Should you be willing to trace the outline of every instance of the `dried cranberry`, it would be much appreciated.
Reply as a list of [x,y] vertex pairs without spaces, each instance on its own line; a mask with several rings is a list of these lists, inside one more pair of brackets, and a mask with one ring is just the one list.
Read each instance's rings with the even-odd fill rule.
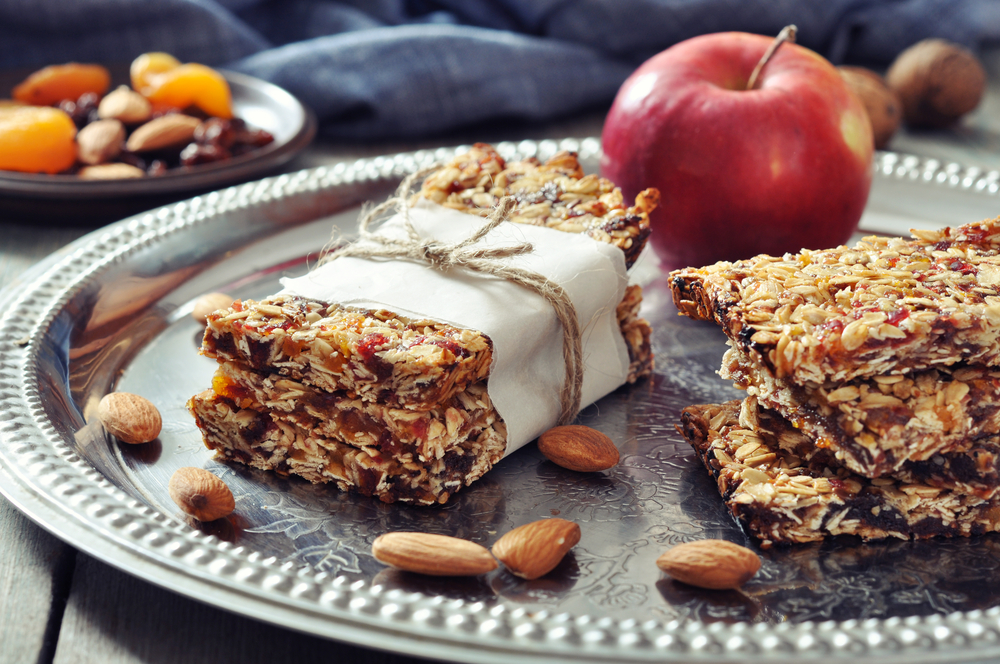
[[274,141],[273,135],[266,131],[261,129],[247,129],[249,130],[237,131],[236,136],[236,142],[242,144],[251,146],[257,148],[267,145]]
[[906,319],[909,315],[909,311],[904,309],[896,311],[889,315],[887,322],[892,325],[897,326],[901,322]]
[[222,147],[215,145],[203,145],[196,143],[191,143],[183,149],[180,155],[181,164],[185,166],[191,166],[216,162],[230,158],[230,152]]
[[365,360],[369,360],[373,357],[379,346],[385,345],[388,341],[381,333],[371,333],[363,338],[358,345],[358,354]]
[[164,175],[169,170],[166,162],[157,159],[150,163],[146,170],[148,176],[155,177]]
[[92,110],[96,111],[96,108],[92,109],[85,106],[81,106],[74,100],[66,99],[59,102],[57,107],[62,110],[70,116],[77,128],[82,128],[92,121],[90,115]]
[[205,145],[214,145],[228,148],[232,146],[236,139],[236,131],[232,126],[231,121],[226,120],[219,118],[211,118],[201,123],[196,129],[194,136],[196,142]]

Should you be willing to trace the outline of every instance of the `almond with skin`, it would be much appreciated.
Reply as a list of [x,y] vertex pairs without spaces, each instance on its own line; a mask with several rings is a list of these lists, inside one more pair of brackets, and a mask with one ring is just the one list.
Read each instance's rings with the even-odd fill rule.
[[197,118],[180,114],[169,114],[150,121],[137,128],[128,139],[125,147],[132,152],[144,152],[182,145],[191,141],[200,122]]
[[147,175],[143,170],[129,164],[121,163],[110,163],[106,164],[93,165],[82,168],[77,174],[79,178],[86,180],[110,180],[143,178]]
[[172,475],[168,485],[169,494],[176,504],[187,514],[202,522],[214,521],[226,517],[235,510],[235,502],[232,492],[220,478],[205,469],[193,467],[184,467],[179,469]]
[[383,563],[402,570],[433,576],[474,576],[492,571],[499,565],[487,549],[473,542],[448,536],[414,532],[390,532],[380,536],[373,542],[372,553],[375,558]]
[[152,108],[150,102],[140,94],[125,86],[120,86],[102,99],[98,107],[98,116],[103,119],[115,119],[130,125],[146,122],[151,116]]
[[208,315],[220,309],[225,309],[230,307],[236,299],[223,293],[213,292],[201,296],[195,301],[191,316],[196,320],[202,323],[206,323]]
[[592,428],[580,425],[566,425],[552,428],[541,435],[538,440],[538,448],[546,458],[562,467],[579,472],[593,472],[609,469],[619,462],[619,452],[613,442],[604,434]]
[[79,131],[77,135],[78,157],[82,163],[92,165],[103,164],[115,158],[121,151],[125,138],[125,129],[122,123],[115,119],[97,120]]
[[580,527],[575,523],[560,518],[551,518],[537,521],[517,527],[504,535],[492,546],[492,554],[503,563],[512,574],[530,580],[544,576],[558,565],[569,550],[579,542],[581,535]]
[[710,589],[734,589],[740,587],[756,574],[761,565],[760,557],[749,549],[724,540],[709,539],[685,543],[675,546],[659,557],[656,562],[658,567],[676,580],[694,586]]
[[98,404],[97,413],[98,418],[107,431],[123,442],[131,444],[139,444],[153,441],[160,433],[162,426],[162,418],[157,408],[150,401],[138,395],[122,392],[116,392],[105,395]]

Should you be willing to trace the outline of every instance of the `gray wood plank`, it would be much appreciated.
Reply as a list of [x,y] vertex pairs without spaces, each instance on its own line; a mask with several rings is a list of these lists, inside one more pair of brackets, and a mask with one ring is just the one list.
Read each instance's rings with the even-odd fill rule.
[[[55,648],[62,611],[69,589],[75,551],[24,517],[6,499],[0,498],[0,618],[0,664],[49,661]],[[16,283],[17,277],[29,266],[65,244],[87,232],[88,228],[64,228],[45,226],[30,226],[0,222],[0,288]]]
[[63,606],[69,589],[75,551],[37,526],[19,513],[6,499],[0,498],[0,645],[0,664],[20,664],[26,662],[49,661],[54,648]]
[[362,664],[427,664],[426,660],[389,655],[297,633],[222,611],[149,584],[104,564],[78,552],[71,591],[64,615],[53,664],[177,664],[253,664],[271,662]]

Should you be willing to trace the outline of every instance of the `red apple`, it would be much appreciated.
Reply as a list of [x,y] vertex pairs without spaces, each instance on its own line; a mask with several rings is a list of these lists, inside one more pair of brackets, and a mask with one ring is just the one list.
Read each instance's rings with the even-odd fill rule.
[[668,268],[702,265],[767,253],[776,255],[805,248],[825,248],[846,242],[856,227],[868,197],[872,176],[873,137],[864,107],[843,81],[836,69],[823,57],[794,43],[783,43],[761,71],[753,90],[746,89],[750,75],[774,39],[746,33],[719,33],[697,37],[678,44],[646,61],[623,84],[607,117],[603,132],[602,173],[622,188],[627,200],[649,186],[659,188],[663,203],[652,215],[652,243]]

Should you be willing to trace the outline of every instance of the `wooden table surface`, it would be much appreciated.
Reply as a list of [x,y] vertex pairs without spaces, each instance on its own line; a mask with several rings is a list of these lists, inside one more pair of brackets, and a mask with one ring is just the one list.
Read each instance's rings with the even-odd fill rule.
[[[315,662],[403,664],[427,661],[338,643],[262,623],[199,603],[122,572],[58,540],[20,514],[7,500],[0,496],[0,663],[115,664],[135,662],[237,664],[289,661],[304,664]],[[285,169],[289,171],[375,155],[471,142],[599,135],[604,110],[600,109],[546,125],[507,124],[483,126],[425,142],[354,146],[317,142]],[[949,134],[900,134],[891,147],[899,151],[937,156],[987,168],[1000,168],[1000,88],[997,84],[1000,57],[988,62],[992,83],[989,95],[970,123]],[[4,219],[0,210],[0,288],[15,287],[22,271],[52,252],[96,228]]]

